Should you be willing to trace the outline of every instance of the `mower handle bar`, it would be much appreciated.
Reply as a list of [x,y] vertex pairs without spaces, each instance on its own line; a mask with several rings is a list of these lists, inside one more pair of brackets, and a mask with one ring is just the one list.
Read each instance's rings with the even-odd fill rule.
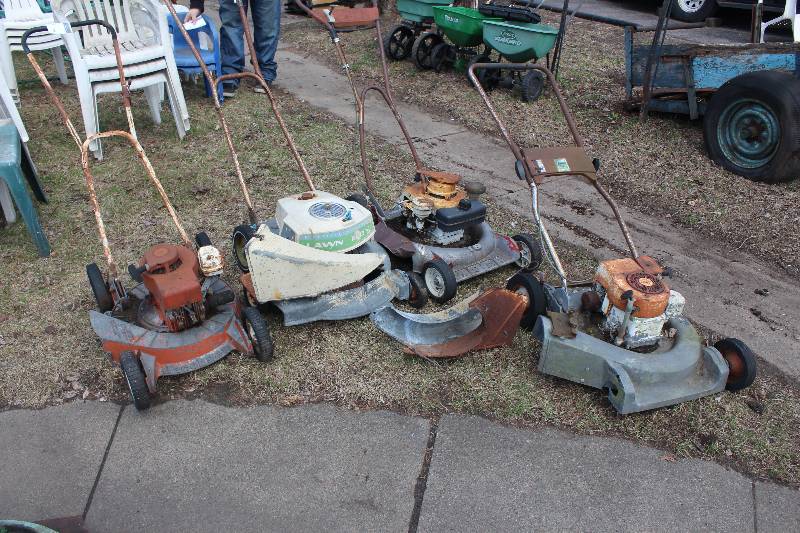
[[[546,67],[529,63],[475,63],[468,68],[468,76],[482,98],[492,117],[500,130],[503,137],[511,149],[517,161],[521,163],[525,171],[525,179],[532,191],[534,203],[534,215],[546,241],[550,241],[549,236],[540,221],[538,214],[538,201],[537,186],[535,178],[536,174],[517,143],[513,139],[508,129],[495,109],[475,73],[476,69],[496,70],[507,69],[518,71],[538,70],[544,74],[556,97],[576,146],[584,148],[584,141],[577,128],[576,122],[570,110],[559,85],[552,72]],[[628,228],[615,201],[599,182],[595,176],[584,175],[611,208],[621,230],[633,259],[647,272],[647,268],[639,262],[639,255]],[[557,264],[558,260],[552,242],[548,242],[548,247]],[[563,271],[559,273],[564,277]]]

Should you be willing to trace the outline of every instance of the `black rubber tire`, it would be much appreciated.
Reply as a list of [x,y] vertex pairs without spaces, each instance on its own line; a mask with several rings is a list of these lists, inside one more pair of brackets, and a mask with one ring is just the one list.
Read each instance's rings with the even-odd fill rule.
[[416,309],[422,308],[427,304],[429,297],[426,289],[424,280],[420,274],[413,272],[407,272],[411,289],[411,293],[408,300],[409,305]]
[[541,71],[531,70],[522,76],[520,82],[520,93],[522,101],[528,103],[535,102],[543,94],[545,83],[545,76]]
[[517,273],[508,280],[506,286],[507,290],[525,292],[529,300],[529,304],[524,313],[520,322],[520,327],[525,330],[529,331],[533,329],[539,316],[547,314],[547,297],[541,281],[529,272],[522,271]]
[[[727,170],[755,181],[774,183],[791,180],[800,177],[800,82],[788,73],[776,71],[761,71],[741,75],[725,83],[714,95],[709,102],[703,124],[705,145],[711,159]],[[747,101],[755,101],[766,107],[777,121],[780,130],[772,158],[760,166],[749,168],[732,160],[737,154],[727,155],[720,142],[720,129],[725,126],[720,123],[724,115]]]
[[[457,282],[453,270],[445,261],[440,258],[436,258],[426,263],[423,267],[422,275],[429,297],[435,302],[442,304],[452,299],[455,295],[457,291]],[[433,276],[437,277],[440,285],[431,285],[436,283]]]
[[389,33],[384,38],[383,44],[385,53],[387,58],[398,61],[406,59],[411,55],[414,39],[414,31],[409,27],[401,24],[393,27]]
[[205,246],[211,246],[212,242],[210,238],[206,232],[200,232],[195,235],[195,241],[198,248],[201,248]]
[[365,194],[356,192],[357,193],[352,193],[345,198],[346,200],[354,202],[368,209],[370,208],[370,200]]
[[430,60],[431,69],[438,73],[448,65],[448,57],[450,53],[450,45],[443,42],[434,46],[431,51]]
[[252,239],[255,233],[255,230],[252,225],[247,224],[243,224],[235,227],[232,237],[232,252],[237,265],[242,273],[246,273],[250,271],[247,262],[244,248],[247,242]]
[[[511,237],[521,249],[521,258],[516,262],[517,266],[527,271],[533,271],[538,269],[541,265],[543,260],[542,249],[540,241],[532,235],[528,234],[518,234]],[[529,261],[527,265],[523,264],[523,259],[522,255],[523,249],[527,249],[529,256]]]
[[136,409],[140,411],[149,409],[151,405],[151,400],[144,373],[139,360],[131,351],[121,352],[120,360],[120,364],[131,398]]
[[[470,58],[467,64],[467,68],[465,70],[465,75],[470,83],[471,83],[469,76],[469,69],[474,65],[480,63],[490,63],[491,61],[490,57],[485,54],[478,53]],[[484,90],[491,90],[491,83],[487,83],[489,76],[489,71],[482,69],[476,69],[475,75]]]
[[741,340],[734,338],[724,338],[713,345],[722,355],[728,364],[730,371],[726,385],[726,389],[730,391],[735,391],[743,389],[751,385],[754,381],[757,374],[757,362],[754,354],[750,348]]
[[113,309],[113,299],[107,284],[102,273],[96,263],[91,263],[86,266],[86,273],[99,311],[104,313]]
[[675,1],[671,11],[671,17],[677,20],[688,22],[701,22],[710,17],[717,11],[718,7],[716,0],[694,0],[697,2],[703,4],[696,10],[692,11],[688,11],[682,6],[680,1]]
[[432,49],[438,44],[443,42],[442,36],[435,32],[423,32],[416,38],[412,47],[411,55],[416,67],[421,70],[430,70],[432,67],[430,61]]
[[255,358],[264,363],[269,362],[273,359],[274,349],[272,338],[266,321],[257,308],[253,307],[243,307],[242,312],[242,320],[243,326],[248,337],[253,345]]

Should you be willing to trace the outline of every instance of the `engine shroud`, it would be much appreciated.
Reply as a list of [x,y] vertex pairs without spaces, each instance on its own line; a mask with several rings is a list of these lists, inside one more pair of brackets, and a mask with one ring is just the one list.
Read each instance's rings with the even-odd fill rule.
[[[615,308],[625,311],[628,301],[622,297],[624,293],[631,290],[636,309],[631,316],[635,318],[652,318],[657,317],[665,313],[670,297],[670,288],[664,281],[651,273],[644,272],[639,264],[631,258],[624,258],[600,262],[594,280],[605,289],[607,298]],[[639,260],[648,265],[652,264],[659,269],[655,260],[643,255]]]
[[194,251],[182,245],[158,244],[148,249],[144,254],[139,264],[148,268],[142,274],[143,282],[149,293],[153,304],[168,331],[182,331],[200,322],[205,319],[205,310],[201,285],[200,264]]

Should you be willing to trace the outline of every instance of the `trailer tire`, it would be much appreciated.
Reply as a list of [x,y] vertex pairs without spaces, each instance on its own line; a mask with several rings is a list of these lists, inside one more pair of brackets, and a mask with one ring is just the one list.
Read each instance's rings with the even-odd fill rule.
[[260,312],[256,307],[243,307],[242,312],[242,322],[246,333],[253,346],[255,358],[265,363],[273,360],[274,348],[272,338],[266,321]]
[[409,304],[412,308],[419,309],[425,306],[428,301],[428,295],[423,278],[417,272],[407,272],[410,286],[410,293],[408,301]]
[[233,255],[239,269],[244,273],[250,272],[245,251],[245,246],[249,240],[253,238],[255,231],[254,226],[247,224],[243,224],[235,227],[232,237],[233,244],[232,249]]
[[671,13],[672,18],[685,22],[701,22],[712,16],[717,11],[718,7],[716,0],[677,0],[674,4]]
[[547,313],[547,304],[545,291],[540,280],[528,272],[518,272],[507,281],[506,288],[507,290],[523,293],[528,297],[529,302],[520,322],[520,327],[525,330],[532,331],[539,316]]
[[411,54],[414,40],[414,31],[409,27],[401,24],[393,27],[384,39],[383,43],[385,55],[393,60],[397,61],[406,59]]
[[126,351],[121,353],[120,358],[120,367],[125,378],[128,389],[135,408],[139,411],[147,410],[151,405],[151,400],[144,372],[138,359],[133,352]]
[[540,267],[543,260],[541,243],[536,238],[529,234],[517,234],[512,237],[520,249],[520,258],[516,261],[516,265],[522,269],[528,271],[536,270]]
[[776,71],[761,71],[741,75],[725,83],[710,100],[703,123],[705,145],[712,160],[727,170],[755,181],[774,183],[791,180],[800,176],[800,82],[787,73]]
[[442,259],[437,257],[424,265],[422,272],[426,288],[430,298],[434,301],[441,304],[451,300],[455,295],[457,291],[457,282],[452,268]]
[[722,355],[729,367],[729,373],[725,388],[730,391],[735,391],[743,389],[751,385],[755,379],[757,372],[757,362],[754,353],[745,343],[738,339],[734,338],[724,338],[713,345]]
[[104,313],[113,309],[113,299],[102,273],[96,263],[91,263],[85,267],[87,275],[99,312]]

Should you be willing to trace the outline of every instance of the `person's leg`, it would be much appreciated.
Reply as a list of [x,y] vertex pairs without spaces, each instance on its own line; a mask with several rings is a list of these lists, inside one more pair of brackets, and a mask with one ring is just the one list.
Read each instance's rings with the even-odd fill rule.
[[253,16],[255,49],[258,56],[259,64],[263,77],[269,82],[275,79],[277,72],[277,66],[275,59],[280,33],[281,0],[251,0],[253,4],[252,9]]
[[[243,35],[243,27],[237,4],[232,0],[220,0],[219,11],[221,22],[220,38],[221,42],[221,54],[222,70],[223,74],[239,73],[243,71],[245,59]],[[239,83],[237,79],[236,81],[224,83],[224,87],[237,87]],[[245,10],[247,5],[245,2]]]

